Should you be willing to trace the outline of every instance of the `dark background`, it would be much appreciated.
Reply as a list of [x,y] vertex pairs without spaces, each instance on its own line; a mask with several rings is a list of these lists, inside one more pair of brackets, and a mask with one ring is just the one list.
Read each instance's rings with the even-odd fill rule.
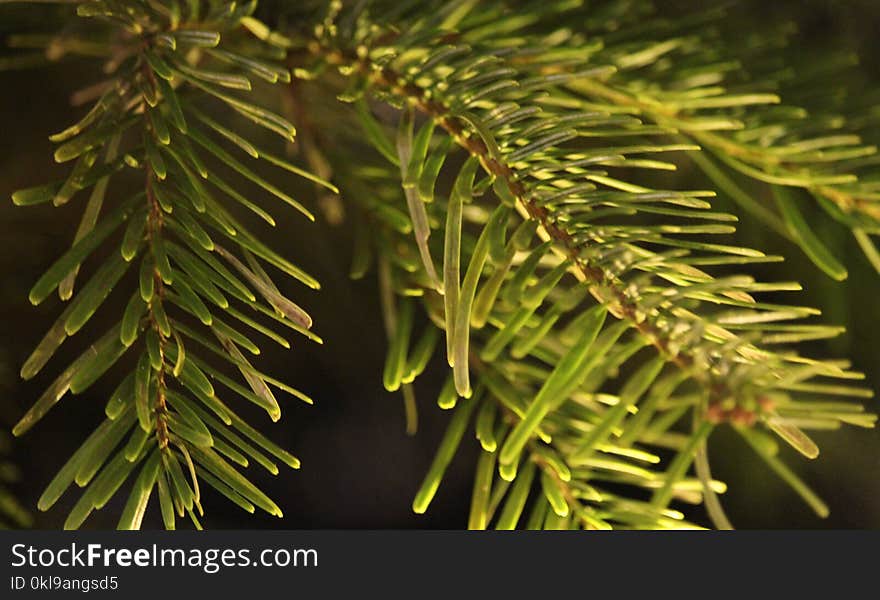
[[[261,514],[250,517],[214,494],[206,498],[206,526],[213,528],[461,528],[466,524],[476,444],[465,441],[427,515],[415,516],[409,504],[430,462],[448,417],[435,404],[440,376],[423,376],[416,384],[421,424],[417,437],[405,436],[401,397],[384,392],[381,377],[386,345],[380,319],[374,276],[355,283],[346,278],[351,250],[349,227],[308,226],[288,211],[276,211],[280,225],[266,239],[317,277],[324,287],[318,294],[292,284],[283,286],[309,309],[325,342],[323,347],[297,340],[291,352],[265,352],[260,363],[267,370],[312,395],[317,405],[308,407],[293,399],[283,402],[284,419],[272,426],[262,413],[251,415],[261,429],[304,461],[300,472],[282,471],[277,478],[253,469],[254,481],[275,499],[285,513],[283,522]],[[724,431],[712,438],[711,455],[715,474],[731,486],[723,501],[737,527],[820,528],[880,528],[880,433],[852,428],[817,436],[823,455],[812,463],[787,453],[786,458],[829,503],[833,514],[826,520],[818,519],[746,449]],[[63,208],[16,208],[6,199],[0,206],[0,426],[8,429],[51,380],[51,367],[33,382],[20,382],[17,369],[60,311],[57,297],[36,308],[27,303],[27,292],[34,281],[69,243],[79,218],[77,201]],[[794,249],[768,236],[762,227],[744,218],[740,226],[743,243],[787,255],[787,263],[768,267],[761,275],[788,279],[796,272],[806,288],[803,304],[823,307],[827,321],[848,325],[845,337],[816,347],[818,353],[850,357],[876,390],[880,380],[880,313],[876,310],[880,281],[843,230],[816,224],[850,268],[850,280],[838,286],[823,276]],[[82,111],[69,108],[69,94],[82,85],[82,69],[72,64],[32,70],[0,72],[0,195],[61,176],[67,167],[53,164],[48,136],[73,122]],[[33,506],[43,487],[102,417],[104,403],[115,382],[111,379],[80,396],[68,396],[34,429],[15,443],[13,457],[24,473],[15,490],[26,505]],[[775,12],[800,21],[802,45],[850,45],[860,52],[867,72],[877,76],[876,32],[880,30],[880,4],[872,1],[793,0],[745,3],[757,20]],[[59,528],[77,495],[69,492],[52,511],[35,515],[37,528]],[[113,527],[125,496],[121,493],[108,507],[88,519],[86,527]],[[120,299],[98,314],[92,331],[111,323]],[[71,358],[79,347],[70,341],[49,367]],[[144,526],[159,527],[158,511],[152,506]]]

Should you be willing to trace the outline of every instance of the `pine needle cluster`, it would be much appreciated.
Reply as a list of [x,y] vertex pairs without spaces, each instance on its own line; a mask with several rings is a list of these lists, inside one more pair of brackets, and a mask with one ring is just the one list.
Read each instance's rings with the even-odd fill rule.
[[[76,94],[91,105],[80,121],[53,135],[56,162],[72,164],[66,178],[13,193],[16,205],[81,203],[82,208],[72,245],[35,284],[28,298],[37,305],[57,293],[65,307],[20,371],[26,380],[40,374],[66,339],[79,333],[95,341],[59,373],[12,431],[23,435],[66,395],[82,393],[118,363],[127,366],[106,406],[106,415],[48,485],[37,506],[47,511],[74,483],[85,489],[64,524],[75,529],[126,485],[128,496],[118,527],[138,529],[153,497],[169,530],[185,517],[200,528],[202,487],[210,486],[247,511],[282,512],[245,474],[251,462],[275,474],[300,462],[236,413],[236,402],[254,403],[273,421],[281,419],[280,393],[311,403],[309,396],[258,368],[257,357],[265,343],[291,347],[290,336],[321,343],[306,308],[279,291],[279,277],[317,291],[320,284],[281,249],[267,247],[257,227],[273,227],[278,210],[357,223],[351,277],[378,276],[388,346],[382,384],[404,397],[410,430],[417,424],[413,383],[439,353],[450,371],[436,402],[450,413],[448,429],[412,506],[420,514],[428,508],[459,445],[480,443],[468,527],[580,529],[691,527],[680,504],[704,504],[716,527],[730,528],[718,497],[727,487],[711,475],[705,442],[718,427],[730,427],[821,517],[829,509],[777,455],[780,441],[812,459],[820,452],[806,431],[875,425],[859,400],[871,396],[847,361],[803,355],[804,344],[836,336],[842,329],[816,320],[817,308],[765,300],[800,288],[795,281],[759,281],[750,274],[758,265],[783,259],[735,243],[737,215],[712,208],[719,193],[799,249],[831,279],[846,279],[847,268],[814,232],[806,215],[816,206],[854,235],[869,261],[880,268],[872,236],[880,233],[876,135],[879,115],[867,95],[815,88],[852,67],[847,55],[803,66],[786,46],[792,31],[767,24],[743,34],[724,9],[709,8],[671,17],[650,0],[577,1],[376,0],[275,3],[217,0],[88,0],[65,2],[45,12],[57,31],[11,36],[3,65],[10,69],[77,57],[93,62],[95,79]],[[680,168],[698,171],[704,187],[676,188],[662,175]],[[98,310],[118,312],[116,326],[90,334],[89,321]],[[315,189],[310,200],[294,197],[285,183],[304,178]]]

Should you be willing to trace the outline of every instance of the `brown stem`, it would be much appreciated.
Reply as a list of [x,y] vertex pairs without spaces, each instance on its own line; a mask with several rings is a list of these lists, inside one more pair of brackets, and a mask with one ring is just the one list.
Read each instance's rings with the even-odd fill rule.
[[[165,351],[167,340],[160,329],[155,313],[155,303],[161,303],[165,292],[164,283],[158,271],[154,266],[153,278],[155,291],[149,305],[149,326],[155,330],[159,340],[159,351],[161,359],[161,364],[157,374],[157,388],[154,408],[156,416],[156,437],[159,448],[163,450],[169,446],[169,432],[167,424],[166,390],[165,375]],[[156,178],[156,174],[150,160],[145,158],[144,164],[145,176],[145,188],[148,210],[146,226],[147,243],[152,253],[152,240],[161,235],[164,222],[163,211],[153,189]],[[144,64],[143,72],[153,87],[157,85],[153,71]],[[144,127],[148,132],[151,126],[146,115],[149,109],[144,101],[143,109],[144,119]]]
[[[165,372],[165,348],[168,341],[159,327],[154,311],[154,303],[161,303],[164,293],[164,283],[155,267],[153,275],[155,291],[149,306],[149,319],[150,325],[158,334],[161,365],[157,373],[157,389],[154,409],[156,414],[156,436],[158,444],[161,449],[167,448],[169,441],[169,433],[167,425],[167,418]],[[149,210],[147,218],[147,239],[150,246],[153,238],[161,234],[163,222],[161,208],[153,190],[155,173],[150,163],[146,162],[145,166],[146,176],[146,195],[149,206]]]

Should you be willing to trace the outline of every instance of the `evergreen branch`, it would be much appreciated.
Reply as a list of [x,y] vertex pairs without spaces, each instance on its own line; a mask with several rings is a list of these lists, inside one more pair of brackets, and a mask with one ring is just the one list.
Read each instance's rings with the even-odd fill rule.
[[426,91],[409,82],[396,72],[370,64],[352,53],[346,57],[339,51],[311,44],[310,49],[325,58],[332,64],[356,68],[361,74],[374,79],[373,83],[385,91],[400,95],[443,128],[458,144],[478,160],[485,171],[492,176],[501,179],[516,199],[518,209],[525,217],[537,221],[542,238],[554,240],[566,259],[570,260],[577,279],[590,283],[592,293],[601,301],[608,301],[601,298],[600,288],[609,289],[619,305],[618,317],[627,320],[645,336],[671,362],[688,371],[692,368],[693,358],[685,353],[671,353],[668,348],[669,339],[649,322],[637,318],[638,308],[627,295],[621,282],[610,279],[602,269],[581,258],[581,250],[570,234],[552,222],[548,210],[538,204],[516,177],[514,169],[490,154],[489,146],[481,139],[478,132],[468,127],[467,122],[451,114],[447,107],[425,99]]
[[[500,156],[492,155],[489,146],[498,146],[494,139],[487,144],[480,131],[473,128],[465,119],[452,115],[448,108],[437,102],[426,99],[427,92],[391,69],[374,65],[353,52],[345,56],[344,52],[311,44],[310,49],[332,64],[340,65],[369,78],[374,85],[387,92],[401,96],[443,128],[456,142],[478,160],[487,173],[498,180],[512,193],[518,204],[517,208],[526,217],[538,222],[545,238],[551,239],[562,248],[564,257],[573,265],[577,278],[590,284],[592,293],[599,301],[610,305],[612,314],[626,320],[643,335],[671,362],[690,374],[693,368],[694,358],[687,348],[671,353],[669,338],[647,319],[637,316],[650,312],[642,309],[626,290],[622,281],[613,279],[600,267],[582,258],[582,250],[571,234],[552,221],[548,209],[540,205],[520,181],[512,167],[505,163]],[[691,374],[708,387],[720,385],[707,379],[708,374],[698,371]],[[714,392],[719,398],[728,395],[728,390],[715,388]],[[459,393],[465,395],[463,389],[459,387]]]
[[[139,464],[143,464],[117,526],[125,529],[140,528],[153,490],[157,490],[163,521],[167,529],[175,529],[177,517],[188,516],[198,529],[202,514],[200,479],[249,512],[257,507],[281,517],[281,510],[226,460],[247,467],[246,454],[273,473],[279,472],[264,450],[296,469],[300,462],[243,421],[218,397],[213,381],[263,408],[274,422],[282,413],[270,385],[311,403],[305,394],[254,368],[239,348],[259,355],[260,349],[241,331],[217,318],[217,308],[289,348],[289,344],[273,331],[231,306],[227,294],[249,307],[316,340],[309,315],[280,292],[260,262],[271,264],[314,289],[319,286],[311,276],[267,247],[207,190],[203,181],[275,224],[270,215],[217,176],[218,165],[225,165],[310,217],[301,204],[251,170],[195,126],[196,119],[252,156],[332,188],[329,183],[261,149],[204,114],[195,106],[211,96],[259,125],[290,139],[295,130],[284,118],[217,88],[252,89],[247,75],[256,72],[278,82],[285,69],[238,56],[237,51],[255,3],[240,8],[215,2],[189,6],[185,11],[155,3],[143,6],[84,3],[78,9],[79,16],[108,23],[89,31],[107,31],[119,40],[110,54],[123,53],[125,65],[83,120],[52,138],[60,145],[54,156],[60,162],[77,159],[69,179],[58,185],[41,186],[12,194],[16,204],[66,203],[82,189],[94,189],[72,248],[35,285],[30,297],[36,305],[58,287],[61,298],[72,301],[22,369],[23,378],[35,377],[66,338],[81,330],[141,253],[138,288],[131,296],[121,321],[64,371],[13,430],[18,436],[38,421],[68,391],[81,394],[138,343],[139,353],[135,370],[127,375],[106,406],[107,419],[59,471],[38,502],[41,510],[49,509],[73,482],[87,487],[69,515],[64,527],[78,528],[93,510],[103,508]],[[99,219],[109,179],[127,167],[141,174],[144,192],[124,202]],[[121,248],[108,258],[79,293],[73,296],[74,281],[82,263],[126,220]],[[207,348],[226,365],[240,372],[247,388],[199,357],[198,349]],[[211,70],[204,65],[208,49],[220,46],[222,36],[225,42],[215,51],[232,70]],[[231,239],[235,253],[213,241],[222,237]],[[120,145],[125,149],[122,161],[116,158]],[[96,166],[99,154],[105,154],[105,164]],[[191,141],[208,154],[197,152]]]
[[[472,394],[467,372],[469,332],[462,324],[483,321],[469,306],[492,239],[496,210],[472,247],[468,271],[459,289],[458,255],[464,251],[460,209],[491,186],[501,200],[516,207],[521,216],[538,224],[541,235],[553,243],[534,250],[507,284],[509,301],[518,301],[548,247],[555,247],[558,257],[547,266],[552,268],[528,290],[524,308],[496,324],[501,328],[481,349],[480,357],[498,363],[500,350],[524,326],[567,269],[588,286],[595,299],[628,326],[604,334],[602,356],[629,326],[637,330],[640,338],[610,364],[624,363],[646,342],[658,349],[663,361],[649,361],[624,385],[614,406],[592,424],[587,435],[553,442],[570,465],[591,465],[597,452],[625,451],[633,441],[654,439],[694,405],[689,401],[655,420],[657,429],[646,428],[657,408],[647,411],[647,404],[664,402],[686,379],[699,384],[710,405],[705,414],[693,413],[703,423],[690,438],[676,442],[679,453],[666,472],[650,506],[662,512],[714,423],[728,420],[748,427],[760,420],[809,457],[815,456],[812,443],[788,422],[781,431],[775,424],[777,378],[824,376],[855,377],[838,366],[765,351],[751,340],[774,338],[762,331],[762,323],[807,316],[811,310],[758,303],[747,293],[795,287],[734,278],[714,280],[680,260],[689,253],[653,254],[638,243],[661,243],[688,250],[724,252],[760,260],[764,255],[749,250],[666,238],[663,233],[722,233],[730,228],[661,226],[654,230],[636,225],[582,225],[570,216],[580,202],[588,215],[607,198],[617,203],[672,197],[672,192],[657,192],[584,169],[590,156],[557,146],[583,135],[627,136],[626,125],[641,136],[667,131],[597,113],[538,114],[554,103],[550,100],[532,110],[531,90],[554,91],[575,81],[593,81],[609,74],[607,69],[576,64],[558,75],[541,76],[542,49],[528,47],[499,56],[488,46],[480,46],[465,26],[461,37],[471,45],[457,45],[460,36],[443,27],[433,30],[447,10],[409,27],[409,34],[376,34],[374,29],[347,49],[334,37],[332,24],[319,29],[316,40],[304,44],[321,65],[331,65],[355,80],[345,98],[370,90],[395,106],[413,107],[430,119],[416,138],[406,133],[396,161],[406,191],[422,172],[437,173],[425,160],[434,123],[473,158],[460,172],[447,204],[444,315],[432,315],[432,320],[447,331],[449,361],[455,375],[438,400],[443,408],[455,405],[455,394],[468,399]],[[541,423],[553,425],[559,407],[595,370],[591,391],[605,379],[599,366],[584,362],[602,322],[588,338],[556,345],[547,335],[562,312],[555,310],[534,330],[538,337],[518,343],[513,357],[534,354],[556,369],[533,374],[540,388],[530,404],[501,392],[484,377],[479,380],[518,417],[497,456],[503,481],[515,480],[521,453],[535,431],[548,444],[552,435],[540,433]],[[426,251],[429,231],[417,223],[412,192],[405,193],[414,224],[400,229],[405,235],[413,231],[425,274],[403,256],[397,261],[416,287],[397,288],[403,295],[424,294],[431,312],[430,257]],[[471,400],[458,411],[414,506],[418,513],[426,509],[474,407]],[[571,502],[548,474],[544,492],[558,519],[566,519]],[[397,372],[409,332],[391,331],[392,345],[385,373]],[[700,316],[688,306],[705,301],[737,307],[730,315]],[[673,284],[667,288],[622,279],[628,269],[644,270]],[[529,484],[514,485],[511,511],[500,520],[514,525]],[[612,269],[602,254],[606,245],[618,262],[624,250],[640,256]],[[366,118],[371,142],[390,156],[380,130]],[[597,165],[621,161],[618,147],[598,151]],[[646,391],[655,388],[638,418],[624,419]],[[621,129],[564,129],[594,122],[624,124]],[[475,501],[485,502],[486,474],[479,467]],[[682,206],[702,207],[699,193],[681,195]],[[481,184],[473,182],[472,161],[478,162],[488,176]],[[665,361],[675,365],[682,373],[657,380]],[[531,176],[552,184],[551,192],[525,183]],[[484,439],[492,427],[477,417],[478,438]],[[590,184],[579,184],[562,174],[566,166],[572,175],[585,175]],[[510,260],[491,279],[502,286]],[[634,159],[622,166],[651,167],[658,163]],[[616,449],[608,444],[612,434],[628,441]],[[801,391],[836,390],[809,383]],[[528,164],[535,156],[545,159],[539,170]],[[615,509],[611,521],[627,522],[627,517]],[[802,325],[794,325],[795,339],[807,334]],[[486,523],[485,515],[472,512],[472,521]],[[440,39],[448,45],[435,51],[429,47]],[[745,104],[753,100],[733,98],[723,103]],[[744,324],[747,335],[744,339],[733,333]],[[386,388],[396,389],[396,378],[386,379]],[[693,335],[681,337],[683,328],[696,328]],[[422,200],[432,201],[432,182]],[[802,361],[807,367],[800,376],[795,365]],[[633,429],[613,432],[625,421]],[[664,517],[657,512],[651,522],[657,526]],[[491,26],[483,26],[480,33],[490,38]],[[616,191],[595,191],[599,183]],[[442,86],[434,70],[442,66]],[[800,484],[794,487],[814,502]],[[412,130],[404,118],[401,131]],[[604,242],[619,236],[622,244]],[[541,355],[552,346],[553,356]],[[467,21],[463,10],[455,17]]]

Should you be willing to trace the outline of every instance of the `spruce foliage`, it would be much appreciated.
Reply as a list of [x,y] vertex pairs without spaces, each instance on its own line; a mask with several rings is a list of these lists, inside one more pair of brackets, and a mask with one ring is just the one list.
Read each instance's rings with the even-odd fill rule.
[[[94,61],[95,80],[77,94],[89,107],[80,121],[53,135],[55,161],[72,165],[67,178],[14,192],[16,205],[80,203],[83,210],[70,247],[33,286],[29,298],[36,305],[57,293],[66,305],[20,371],[27,380],[47,367],[58,375],[13,429],[16,436],[29,431],[64,395],[81,393],[106,374],[120,377],[104,418],[49,483],[37,506],[46,511],[75,483],[85,489],[64,524],[74,529],[124,487],[128,496],[118,527],[138,528],[147,509],[159,510],[169,530],[186,518],[200,528],[202,487],[211,486],[246,511],[282,512],[245,474],[251,462],[274,473],[300,462],[235,413],[236,402],[253,402],[275,422],[282,417],[277,393],[312,402],[292,384],[258,370],[261,345],[291,346],[292,335],[320,343],[307,309],[281,292],[275,281],[287,277],[317,291],[320,284],[280,248],[268,248],[252,221],[271,228],[279,211],[299,212],[305,219],[351,217],[358,223],[351,277],[376,273],[389,346],[381,382],[404,397],[409,431],[418,423],[413,383],[439,353],[450,371],[436,403],[450,413],[448,428],[412,507],[426,512],[459,445],[480,443],[468,527],[578,529],[690,527],[680,504],[704,504],[716,527],[730,528],[718,497],[727,487],[711,475],[705,442],[718,427],[729,427],[821,517],[828,508],[776,454],[781,441],[813,460],[820,451],[805,431],[875,425],[859,400],[872,395],[845,360],[807,356],[804,343],[837,336],[841,328],[817,320],[818,309],[764,299],[800,289],[796,281],[756,281],[754,266],[783,259],[736,243],[737,215],[712,209],[719,194],[795,245],[830,279],[845,280],[848,269],[815,232],[807,216],[817,207],[856,237],[867,259],[880,269],[872,236],[880,232],[875,138],[878,115],[866,95],[816,91],[816,84],[849,70],[848,56],[802,66],[785,47],[790,30],[768,24],[743,35],[722,9],[706,8],[674,19],[649,0],[438,1],[408,0],[266,2],[214,0],[83,0],[41,9],[58,30],[11,37],[4,67],[21,67],[78,56]],[[58,347],[75,334],[90,336],[93,344],[70,365],[49,365]],[[705,186],[685,190],[663,175],[680,167],[699,170]],[[108,331],[94,331],[89,322],[98,309],[119,315]],[[297,198],[289,191],[291,178],[308,179],[315,199]],[[253,183],[264,192],[252,198],[244,189]],[[123,300],[102,307],[114,289]],[[284,152],[290,142],[300,149],[296,159]]]

